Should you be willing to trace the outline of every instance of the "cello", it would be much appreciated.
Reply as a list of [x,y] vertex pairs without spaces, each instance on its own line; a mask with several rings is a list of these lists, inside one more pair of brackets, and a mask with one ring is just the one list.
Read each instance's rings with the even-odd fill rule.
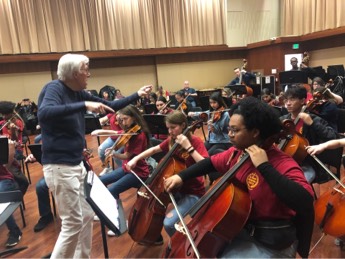
[[[164,179],[173,175],[186,168],[184,163],[172,157],[179,145],[178,143],[175,143],[160,162],[155,170],[145,183],[145,185],[139,189],[137,199],[131,210],[128,221],[128,233],[134,241],[149,245],[154,243],[160,236],[167,207],[170,202],[169,196],[164,192]],[[183,131],[184,136],[188,131],[192,131],[199,124],[203,121],[197,121]]]
[[313,250],[319,243],[326,234],[336,237],[340,237],[345,235],[345,223],[344,219],[345,211],[345,178],[340,180],[318,159],[315,155],[311,155],[323,168],[323,169],[338,183],[329,190],[324,193],[316,200],[314,204],[315,218],[315,222],[320,228],[323,232],[323,234],[310,251],[310,254]]
[[[214,184],[211,187],[205,195],[194,205],[189,213],[192,219],[187,226],[193,238],[201,257],[210,258],[214,258],[224,247],[228,241],[233,239],[241,230],[244,226],[249,216],[251,209],[251,200],[248,193],[237,187],[230,181],[239,169],[249,158],[249,154],[243,152],[243,155],[237,164],[236,164],[221,178]],[[169,246],[166,251],[165,258],[195,258],[197,256],[190,242],[186,241],[186,236],[177,230],[171,238],[171,249]]]

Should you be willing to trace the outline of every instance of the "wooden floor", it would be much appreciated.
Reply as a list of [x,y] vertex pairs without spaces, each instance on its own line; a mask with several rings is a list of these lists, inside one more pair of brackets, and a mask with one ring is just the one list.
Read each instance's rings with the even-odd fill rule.
[[[27,226],[23,229],[19,209],[14,214],[15,218],[18,224],[22,229],[23,235],[21,240],[17,247],[22,246],[28,246],[28,248],[18,253],[8,256],[10,258],[39,258],[48,254],[52,251],[60,229],[60,221],[58,218],[41,232],[36,233],[32,230],[39,218],[35,188],[36,182],[43,176],[42,172],[42,168],[40,164],[37,163],[29,165],[30,174],[32,182],[24,198],[26,207],[25,216]],[[109,258],[157,258],[161,256],[168,239],[166,233],[162,231],[165,243],[163,246],[154,246],[148,247],[140,245],[132,241],[128,234],[126,233],[119,237],[107,237],[109,254]],[[334,237],[326,236],[319,244],[310,255],[310,258],[345,258],[345,252],[334,244]],[[93,240],[91,258],[104,258],[101,234],[100,222],[94,222]],[[94,158],[90,158],[94,169],[98,174],[101,170],[101,164],[97,156],[97,148],[98,146],[96,137],[86,136],[88,147],[93,149]],[[135,189],[131,189],[122,194],[121,197],[127,218],[136,196]],[[7,230],[6,225],[0,226],[0,251],[4,249],[7,238]],[[322,234],[317,226],[314,227],[313,242],[313,246]],[[334,185],[332,181],[321,186],[321,193]],[[195,134],[202,136],[201,130],[199,128]],[[31,136],[31,143],[33,143],[33,136]],[[341,175],[344,176],[344,171]]]

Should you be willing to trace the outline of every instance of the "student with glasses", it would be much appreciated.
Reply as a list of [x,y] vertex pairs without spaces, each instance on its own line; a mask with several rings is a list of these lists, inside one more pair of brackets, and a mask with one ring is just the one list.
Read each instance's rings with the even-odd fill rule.
[[[248,209],[248,216],[244,228],[231,240],[221,245],[221,250],[217,257],[232,258],[241,258],[246,257],[256,258],[261,257],[265,258],[282,257],[296,258],[296,251],[303,257],[308,256],[313,226],[314,211],[313,206],[313,190],[306,180],[300,167],[291,157],[281,151],[269,139],[279,133],[282,128],[280,120],[274,108],[253,97],[248,97],[235,104],[232,108],[229,126],[229,136],[233,146],[223,152],[204,159],[196,164],[165,180],[165,187],[168,192],[173,191],[189,179],[203,175],[210,171],[218,171],[224,175],[231,168],[240,161],[244,163],[238,169],[231,182],[247,192],[251,201],[251,209]],[[218,216],[220,208],[214,207],[213,215]],[[230,225],[234,224],[231,217],[225,222]],[[212,200],[217,197],[218,192],[216,192]],[[230,227],[228,225],[225,231],[229,231]],[[249,158],[243,162],[244,156]],[[201,215],[194,215],[193,219],[197,217]],[[201,207],[202,213],[206,213]],[[299,218],[298,222],[293,219]]]

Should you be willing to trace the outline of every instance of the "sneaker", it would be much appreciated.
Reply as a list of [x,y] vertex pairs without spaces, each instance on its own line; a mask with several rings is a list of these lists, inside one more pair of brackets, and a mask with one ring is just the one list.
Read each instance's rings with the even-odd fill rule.
[[100,221],[99,217],[96,215],[94,217],[94,221]]
[[16,246],[21,238],[22,234],[21,232],[18,233],[17,231],[13,231],[9,233],[9,237],[6,244],[6,247],[11,247]]
[[116,236],[116,235],[112,230],[108,230],[107,234],[109,235],[107,236]]
[[41,217],[38,222],[34,227],[34,232],[38,232],[42,230],[53,221],[53,216],[52,214],[48,214],[48,215]]
[[148,246],[158,246],[163,245],[164,241],[163,237],[161,234],[158,239],[152,244],[148,244],[140,242],[138,242],[139,245]]
[[106,169],[105,167],[99,175],[99,176],[103,176],[102,175],[110,173],[112,170],[112,168],[106,167]]

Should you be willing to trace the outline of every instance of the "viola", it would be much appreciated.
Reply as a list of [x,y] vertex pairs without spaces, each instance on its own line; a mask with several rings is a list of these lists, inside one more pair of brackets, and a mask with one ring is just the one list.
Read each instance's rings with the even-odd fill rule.
[[106,156],[104,164],[104,166],[109,165],[112,159],[112,152],[117,150],[126,145],[130,139],[133,135],[137,135],[134,133],[138,133],[141,129],[142,128],[138,125],[136,125],[129,129],[130,130],[125,131],[125,134],[122,134],[121,137],[119,137],[111,148],[108,156]]
[[[167,194],[164,190],[164,178],[167,178],[177,173],[186,168],[186,164],[177,159],[173,158],[173,155],[180,144],[175,143],[160,162],[155,170],[145,184],[151,190],[148,193],[146,187],[141,187],[138,192],[138,196],[136,201],[132,208],[128,221],[128,233],[134,241],[150,245],[154,243],[161,233],[167,207],[170,202],[169,196]],[[198,121],[185,129],[183,133],[185,135],[188,131],[192,131],[202,121]],[[156,199],[157,196],[159,200]]]

